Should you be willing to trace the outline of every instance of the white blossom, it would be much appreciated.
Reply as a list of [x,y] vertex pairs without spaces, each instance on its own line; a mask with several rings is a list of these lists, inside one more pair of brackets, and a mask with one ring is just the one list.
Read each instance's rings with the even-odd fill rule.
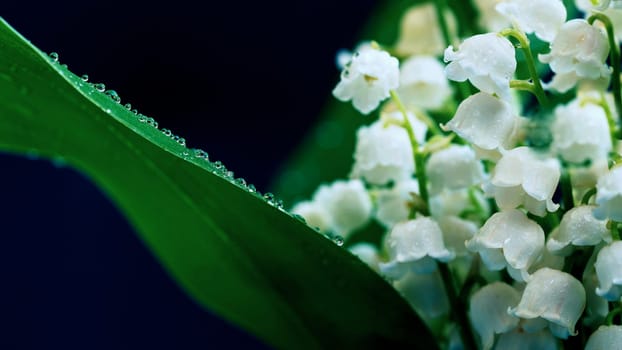
[[622,221],[622,167],[617,166],[613,168],[607,173],[599,178],[596,186],[597,190],[596,199],[595,201],[597,206],[594,210],[594,216],[599,220],[610,219],[618,222]]
[[586,345],[585,350],[622,350],[622,326],[618,325],[610,325],[608,326],[602,325],[592,334],[588,340]]
[[572,209],[565,213],[562,219],[558,230],[554,231],[549,237],[547,243],[547,249],[554,253],[562,255],[568,255],[573,251],[565,249],[569,246],[594,246],[604,241],[611,242],[611,235],[606,226],[606,221],[596,219],[592,213],[595,206],[587,205],[582,205]]
[[609,312],[609,304],[607,300],[596,293],[599,283],[595,268],[595,261],[599,251],[599,247],[597,246],[589,260],[583,273],[582,280],[586,293],[586,301],[587,303],[585,315],[583,322],[587,325],[593,326],[594,325],[602,324]]
[[438,223],[443,233],[444,241],[447,248],[458,256],[465,256],[470,254],[465,245],[466,241],[471,239],[478,231],[479,227],[471,221],[460,218],[456,216],[444,216],[438,219]]
[[429,273],[422,273],[408,272],[404,277],[399,280],[392,283],[396,289],[424,319],[434,319],[447,314],[449,311],[450,303],[441,277],[439,271],[436,269]]
[[474,3],[478,9],[479,15],[479,25],[489,31],[494,32],[498,32],[506,28],[511,27],[511,22],[503,15],[497,11],[496,6],[503,0],[475,0]]
[[566,339],[568,335],[576,335],[575,326],[585,307],[586,295],[582,284],[571,275],[560,271],[548,268],[542,268],[533,274],[527,284],[520,301],[517,307],[509,310],[513,315],[527,319],[541,318],[548,321],[551,332],[559,338]]
[[545,329],[535,332],[526,332],[518,328],[513,331],[501,334],[495,347],[496,350],[522,350],[526,349],[549,350],[558,350],[557,340],[551,333],[549,330]]
[[390,96],[390,91],[397,88],[399,84],[399,61],[394,57],[390,56],[387,52],[375,49],[371,49],[358,52],[353,55],[352,59],[342,72],[340,81],[333,91],[333,95],[338,99],[345,102],[351,100],[355,108],[365,115],[377,108],[381,101]]
[[301,216],[305,219],[306,224],[311,227],[316,228],[322,232],[326,232],[329,230],[331,223],[331,217],[329,213],[318,203],[314,201],[304,201],[298,203],[290,210],[292,214],[295,214]]
[[467,146],[452,145],[447,148],[434,153],[430,157],[426,165],[427,173],[429,179],[430,191],[432,195],[439,193],[444,189],[449,190],[454,190],[466,188],[479,184],[484,180],[484,171],[482,163],[476,157],[475,153],[472,148]]
[[403,222],[396,224],[391,230],[387,239],[387,248],[392,261],[401,263],[417,261],[426,257],[430,257],[445,262],[451,260],[455,255],[445,247],[443,239],[443,234],[439,226],[433,219],[426,217],[421,217],[416,219]]
[[470,303],[469,314],[473,326],[481,338],[483,350],[492,349],[495,334],[501,334],[516,328],[520,319],[507,313],[508,308],[517,304],[520,300],[520,293],[512,287],[502,282],[495,282],[485,286],[472,295]]
[[551,130],[553,138],[552,148],[559,153],[564,160],[571,162],[579,163],[589,160],[594,160],[606,158],[608,153],[612,148],[607,117],[602,107],[591,103],[581,103],[580,99],[576,99],[567,105],[559,106],[555,109],[555,118],[551,126]]
[[[399,38],[395,45],[395,49],[398,54],[402,56],[409,56],[417,54],[437,56],[441,54],[446,46],[437,17],[436,12],[435,5],[431,3],[425,3],[410,7],[404,14],[401,20],[400,25]],[[451,36],[456,36],[456,21],[451,11],[447,10],[445,16]]]
[[486,33],[472,36],[466,39],[459,47],[458,51],[454,51],[454,47],[450,46],[445,50],[444,57],[445,62],[450,62],[446,68],[447,77],[451,80],[462,82],[468,80],[476,87],[483,92],[497,95],[506,100],[510,100],[510,88],[509,83],[516,69],[517,64],[514,47],[508,39],[496,33]]
[[[425,144],[425,137],[428,130],[428,126],[421,120],[411,111],[407,111],[408,120],[412,126],[415,137],[420,145]],[[385,127],[387,125],[393,124],[402,126],[404,123],[404,117],[402,112],[391,108],[386,108],[388,109],[382,111],[380,115],[380,120],[384,123]]]
[[475,212],[480,211],[479,214],[483,217],[488,217],[490,214],[490,206],[482,192],[472,189],[467,189],[452,191],[444,191],[439,194],[430,197],[430,211],[432,216],[440,220],[441,218],[449,216],[463,216],[467,212]]
[[329,185],[323,185],[319,187],[314,196],[313,200],[323,207],[331,216],[329,230],[346,238],[352,232],[360,228],[366,224],[371,217],[372,211],[372,202],[362,182],[357,179],[346,181],[336,181]]
[[[610,74],[610,70],[604,62],[609,54],[609,47],[606,36],[601,30],[582,19],[574,19],[567,22],[560,28],[559,32],[551,44],[551,50],[549,54],[538,55],[541,61],[550,65],[551,69],[556,75],[551,86],[561,92],[565,92],[576,84],[579,79],[597,80],[603,78],[607,78]],[[560,81],[555,82],[555,78]]]
[[446,124],[441,127],[446,131],[451,130],[470,143],[484,150],[495,150],[506,148],[520,122],[519,119],[513,111],[510,104],[487,93],[480,92],[469,97],[460,103],[454,117]]
[[544,247],[544,232],[538,224],[530,219],[521,211],[514,209],[496,213],[490,217],[476,235],[470,240],[466,242],[466,246],[469,250],[479,253],[487,268],[494,271],[509,267],[519,271],[521,280],[528,279],[529,275],[528,270],[536,261],[541,254]]
[[452,91],[444,71],[444,66],[435,58],[431,56],[414,56],[402,62],[400,70],[400,85],[397,91],[401,99],[406,106],[410,108],[438,109],[441,108],[446,100],[451,97]]
[[357,243],[349,247],[348,250],[375,271],[379,271],[379,266],[380,258],[378,250],[374,245],[366,242],[360,242],[362,243]]
[[484,185],[486,194],[494,197],[497,204],[502,210],[515,208],[521,205],[530,212],[543,217],[547,210],[554,213],[560,205],[553,203],[552,198],[560,178],[560,166],[557,160],[552,158],[542,158],[528,147],[519,147],[504,153],[495,168],[490,182]]
[[606,9],[610,6],[611,2],[611,0],[575,0],[575,6],[580,10],[586,12],[595,10],[600,11],[602,11]]
[[390,181],[399,181],[411,177],[415,169],[412,147],[410,141],[407,131],[401,126],[391,124],[387,125],[379,120],[369,126],[363,126],[358,130],[356,148],[354,155],[354,164],[351,172],[350,177],[355,178],[363,178],[368,182],[373,184],[382,185]]
[[622,269],[620,268],[622,265],[622,241],[614,241],[614,242],[602,248],[598,254],[594,266],[599,283],[599,287],[597,287],[596,292],[599,295],[610,301],[614,301],[619,300],[622,295]]
[[540,39],[549,43],[554,38],[562,25],[566,20],[566,9],[562,1],[558,0],[503,0],[497,5],[496,9],[514,23],[516,23],[521,30],[528,34],[533,33]]
[[397,223],[402,221],[406,221],[411,211],[410,204],[413,200],[412,194],[419,194],[418,182],[413,179],[408,179],[397,183],[390,189],[382,189],[377,191],[375,195],[375,202],[376,210],[374,216],[381,224],[387,228],[390,228]]

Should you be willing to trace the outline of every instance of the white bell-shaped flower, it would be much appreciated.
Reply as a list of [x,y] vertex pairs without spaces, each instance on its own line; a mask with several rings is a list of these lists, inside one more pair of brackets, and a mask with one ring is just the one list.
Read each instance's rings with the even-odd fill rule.
[[356,179],[345,181],[336,181],[329,185],[324,185],[320,186],[314,196],[314,200],[326,210],[331,215],[330,226],[329,230],[346,238],[352,232],[360,228],[366,224],[371,217],[372,211],[372,203],[370,197],[361,181]]
[[549,54],[538,55],[541,61],[550,65],[552,71],[564,78],[564,84],[557,83],[557,87],[561,92],[565,92],[560,87],[567,89],[573,86],[581,78],[596,80],[610,75],[610,70],[605,63],[605,61],[609,53],[609,47],[606,36],[601,30],[591,25],[586,21],[582,19],[574,19],[565,23],[560,29],[557,35],[551,44],[551,50]]
[[[411,7],[406,10],[401,20],[400,25],[399,37],[395,45],[395,50],[400,56],[423,55],[430,55],[437,56],[441,54],[446,46],[437,17],[435,6],[433,3],[423,3]],[[455,18],[449,9],[445,13],[445,18],[448,25],[451,37],[455,36],[457,27]]]
[[486,218],[490,216],[490,206],[487,199],[484,196],[482,192],[472,189],[462,189],[464,190],[449,191],[445,191],[430,197],[430,209],[431,215],[435,218],[440,219],[447,216],[463,216],[466,212],[476,213],[478,212],[482,218]]
[[348,248],[348,250],[375,271],[379,271],[380,256],[377,248],[372,244],[364,242],[360,242],[353,245]]
[[607,173],[599,178],[596,187],[597,188],[596,201],[597,206],[594,210],[594,216],[598,219],[610,219],[618,222],[622,222],[622,167],[618,166],[613,168]]
[[572,253],[572,249],[565,249],[570,246],[595,246],[603,241],[608,242],[612,240],[610,231],[606,228],[606,221],[596,219],[593,214],[594,206],[588,205],[581,205],[570,210],[564,214],[558,229],[552,232],[547,241],[547,249],[553,253],[566,256]]
[[471,221],[460,218],[456,216],[445,216],[438,219],[438,223],[443,233],[444,241],[447,248],[458,256],[465,256],[470,254],[465,245],[466,241],[471,239],[478,231],[479,227]]
[[614,325],[606,326],[601,326],[591,335],[586,344],[585,350],[622,350],[622,326],[618,325]]
[[608,121],[605,112],[602,107],[591,103],[581,103],[580,99],[576,99],[564,106],[558,106],[555,110],[555,118],[551,126],[551,130],[553,138],[552,149],[559,153],[563,159],[570,162],[579,163],[586,161],[606,158],[608,153],[612,148]]
[[415,169],[412,146],[407,132],[403,127],[391,124],[387,125],[379,120],[369,126],[364,126],[359,129],[357,133],[357,141],[354,156],[354,164],[351,172],[350,177],[355,178],[362,178],[369,183],[379,185],[383,185],[390,181],[397,182],[411,177]]
[[407,220],[411,211],[410,203],[413,201],[413,194],[419,194],[418,182],[413,179],[408,179],[397,183],[390,189],[384,189],[378,190],[375,194],[375,202],[376,210],[374,216],[381,224],[387,228],[393,227],[396,223]]
[[294,214],[301,216],[305,219],[306,224],[311,227],[316,228],[322,232],[327,232],[331,227],[331,222],[332,218],[330,213],[319,203],[316,201],[304,201],[296,204],[290,211],[293,215]]
[[484,150],[495,150],[507,147],[507,143],[512,137],[519,124],[519,119],[514,113],[510,104],[487,93],[480,92],[469,97],[460,103],[454,116],[447,124],[441,127],[446,131],[451,130],[470,143]]
[[517,64],[514,47],[508,39],[496,33],[487,33],[472,36],[464,41],[456,52],[451,45],[445,50],[444,57],[445,62],[449,62],[446,68],[446,72],[448,79],[461,82],[468,80],[476,87],[483,92],[497,95],[506,100],[510,100],[510,88],[509,83],[515,72]]
[[391,260],[396,262],[403,263],[417,261],[426,257],[430,257],[445,262],[451,260],[455,255],[445,247],[443,239],[443,234],[438,224],[432,219],[428,217],[422,217],[397,224],[391,230],[387,239],[387,247]]
[[437,109],[441,108],[446,100],[451,96],[452,92],[444,71],[444,67],[435,57],[427,56],[414,56],[402,62],[400,70],[400,85],[397,91],[402,101],[407,107],[412,108]]
[[583,318],[583,322],[587,325],[592,326],[602,324],[609,312],[609,304],[607,300],[596,293],[599,283],[595,268],[595,261],[599,251],[597,246],[592,255],[586,265],[587,265],[583,273],[582,280],[586,293],[586,300],[587,302],[585,315]]
[[544,41],[549,42],[554,39],[557,33],[566,20],[567,15],[565,6],[561,0],[502,0],[496,7],[497,11],[503,14],[514,23],[516,23],[521,30],[528,34],[533,33],[540,39]]
[[380,103],[382,101],[390,96],[390,91],[397,88],[399,84],[399,64],[398,60],[387,53],[387,52],[375,49],[364,50],[354,54],[351,61],[346,66],[342,72],[340,81],[333,91],[333,95],[338,99],[345,102],[352,99],[353,106],[363,114],[367,114],[376,109]]
[[528,147],[519,147],[504,153],[495,168],[490,183],[485,184],[485,192],[490,196],[494,196],[497,205],[503,210],[515,208],[522,205],[530,212],[539,216],[544,216],[547,210],[554,213],[560,205],[553,203],[552,198],[560,178],[560,166],[557,160],[552,158],[542,158]]
[[361,41],[356,47],[353,52],[346,49],[340,49],[337,53],[335,58],[335,62],[337,67],[340,71],[346,68],[346,67],[350,62],[353,58],[354,54],[358,52],[359,53],[366,50],[375,50],[374,46],[373,46],[372,42],[368,41]]
[[570,274],[548,268],[542,268],[533,274],[527,284],[517,308],[512,308],[509,312],[518,317],[529,319],[541,318],[548,321],[551,330],[557,337],[565,339],[569,335],[575,335],[575,326],[584,309],[586,301],[586,293],[581,283]]
[[513,331],[501,334],[494,349],[497,350],[522,350],[526,349],[549,350],[555,350],[559,349],[557,340],[547,328],[536,332],[526,332],[518,328]]
[[590,190],[596,187],[597,180],[609,172],[608,161],[605,157],[602,159],[598,159],[594,161],[587,167],[569,167],[568,169],[570,174],[571,182],[574,194],[575,202],[580,202],[586,193]]
[[434,153],[430,157],[426,165],[427,173],[429,179],[430,191],[432,195],[439,193],[443,190],[456,190],[470,187],[481,183],[484,179],[484,171],[482,163],[476,158],[476,154],[471,147],[467,146],[452,145],[447,148]]
[[544,232],[538,224],[530,219],[521,211],[514,209],[496,213],[489,218],[477,234],[470,240],[466,242],[466,246],[469,250],[479,253],[485,266],[489,269],[495,271],[508,267],[520,271],[521,280],[525,280],[529,277],[528,270],[537,260],[541,254],[544,247]]
[[430,273],[419,274],[411,271],[399,280],[394,282],[393,285],[395,288],[425,320],[435,319],[441,316],[448,314],[450,305],[441,276],[437,269]]
[[[428,126],[421,120],[414,115],[411,111],[407,111],[407,116],[411,126],[412,126],[415,137],[420,145],[425,144],[425,140],[426,134],[428,130]],[[385,126],[391,124],[400,125],[404,125],[404,120],[403,113],[395,108],[390,104],[388,104],[389,107],[382,111],[380,115],[380,119],[384,124]]]
[[480,27],[481,27],[491,32],[498,32],[503,29],[511,27],[511,22],[503,15],[497,11],[496,7],[502,0],[475,0],[474,3],[478,10],[479,14],[479,18],[478,18]]
[[614,241],[614,242],[602,248],[599,252],[594,266],[599,283],[599,287],[596,289],[596,293],[601,296],[610,301],[618,301],[622,295],[622,241]]
[[575,6],[580,10],[584,12],[594,11],[592,10],[602,11],[606,9],[610,6],[611,2],[611,0],[575,0]]
[[472,295],[470,303],[469,314],[471,322],[481,339],[483,349],[487,350],[492,348],[495,334],[501,334],[516,328],[520,319],[512,315],[508,314],[507,309],[519,303],[521,297],[519,292],[511,286],[501,282],[495,282],[485,286]]

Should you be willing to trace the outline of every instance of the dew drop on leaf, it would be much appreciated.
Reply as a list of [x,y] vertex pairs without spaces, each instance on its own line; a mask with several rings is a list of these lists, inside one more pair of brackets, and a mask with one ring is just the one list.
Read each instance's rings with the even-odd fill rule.
[[120,97],[115,90],[107,90],[106,89],[105,94],[111,98],[114,102],[119,103],[121,102],[121,98]]
[[94,88],[100,92],[104,92],[106,88],[105,86],[106,85],[102,83],[98,83],[94,85]]
[[59,54],[55,52],[51,52],[50,54],[49,52],[49,58],[54,62],[58,62],[59,58]]
[[83,74],[80,78],[82,81],[87,82],[88,82],[89,78],[88,74]]

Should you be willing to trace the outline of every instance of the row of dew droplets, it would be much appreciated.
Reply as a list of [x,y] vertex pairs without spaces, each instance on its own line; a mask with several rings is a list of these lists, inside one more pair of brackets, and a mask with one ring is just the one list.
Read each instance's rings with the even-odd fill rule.
[[[248,184],[246,180],[242,178],[235,178],[234,172],[227,169],[223,163],[219,161],[211,162],[208,153],[200,149],[190,149],[186,148],[186,140],[182,137],[174,134],[170,129],[164,128],[159,130],[166,136],[170,138],[184,148],[180,155],[187,160],[193,157],[202,162],[202,166],[214,174],[224,179],[238,187],[257,197],[262,198],[265,202],[305,224],[307,224],[305,219],[299,215],[290,213],[285,210],[284,202],[276,197],[273,193],[268,192],[262,195],[253,184]],[[121,98],[115,90],[106,90],[105,84],[101,83],[89,83],[89,76],[85,74],[79,77],[83,82],[88,83],[97,91],[106,95],[117,104],[121,104]],[[157,129],[159,125],[155,119],[139,113],[137,109],[133,109],[131,103],[126,103],[123,107],[135,115],[140,123],[145,123]],[[323,235],[339,246],[344,245],[344,239],[340,236],[329,233]],[[59,54],[52,51],[49,55],[50,60],[55,64],[59,64]],[[318,232],[319,228],[309,226]],[[62,66],[67,69],[67,65]]]

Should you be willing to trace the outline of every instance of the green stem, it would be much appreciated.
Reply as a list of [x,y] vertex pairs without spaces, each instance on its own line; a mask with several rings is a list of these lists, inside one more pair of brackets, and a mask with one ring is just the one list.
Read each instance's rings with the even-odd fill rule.
[[619,230],[618,223],[614,221],[611,221],[609,222],[610,226],[610,230],[612,235],[612,239],[616,241],[620,240],[620,235]]
[[617,139],[618,128],[617,127],[615,118],[607,101],[605,94],[601,92],[599,98],[595,98],[590,96],[582,97],[580,101],[582,107],[585,103],[591,103],[598,106],[602,108],[606,115],[609,129],[610,133],[611,143],[615,146]]
[[613,71],[611,86],[614,97],[616,110],[618,114],[618,118],[622,118],[622,94],[620,78],[620,52],[614,33],[614,29],[611,21],[604,13],[593,13],[588,19],[588,23],[592,24],[597,20],[601,22],[605,25],[610,49],[610,61],[612,65]]
[[563,209],[565,213],[574,207],[574,203],[572,186],[571,181],[570,174],[567,168],[564,166],[560,179],[560,186],[562,197],[563,205]]
[[588,190],[584,195],[581,202],[582,205],[588,205],[591,198],[591,197],[595,195],[597,191],[596,188],[591,188],[593,189]]
[[390,92],[392,99],[403,116],[404,120],[404,124],[403,125],[408,134],[413,152],[415,165],[415,174],[418,181],[420,195],[425,204],[425,212],[421,213],[429,216],[429,196],[427,186],[427,176],[425,166],[425,156],[421,151],[413,128],[408,117],[407,111],[396,92],[392,89]]
[[439,263],[438,265],[439,271],[445,287],[447,295],[449,299],[451,307],[452,315],[460,331],[461,338],[465,349],[478,349],[472,332],[469,326],[470,324],[467,314],[467,309],[466,305],[463,305],[462,300],[458,297],[451,273],[447,264]]
[[513,28],[509,28],[500,32],[499,34],[507,37],[511,37],[515,39],[519,42],[519,48],[523,51],[527,65],[528,70],[532,80],[533,88],[532,90],[527,90],[534,94],[542,107],[549,108],[549,101],[543,88],[535,64],[535,60],[531,51],[529,39],[527,37],[522,31]]

